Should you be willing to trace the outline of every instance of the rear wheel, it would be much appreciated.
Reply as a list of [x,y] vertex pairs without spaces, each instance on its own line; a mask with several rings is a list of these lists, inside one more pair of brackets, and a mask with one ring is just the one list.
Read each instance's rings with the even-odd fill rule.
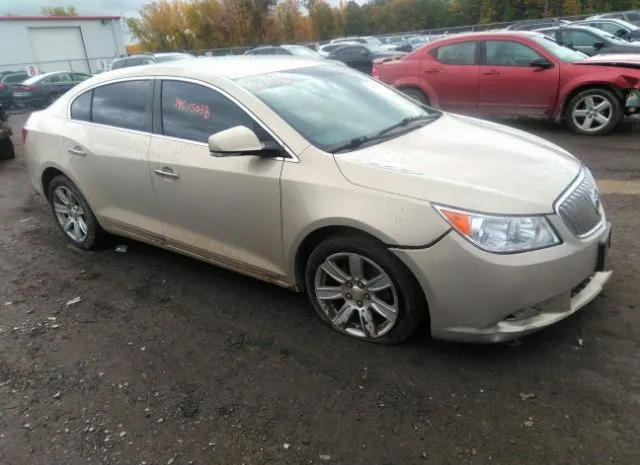
[[52,179],[48,189],[48,198],[53,213],[59,227],[69,242],[78,247],[87,250],[95,248],[103,244],[106,237],[106,234],[97,221],[91,209],[83,195],[70,179],[63,175],[59,175]]
[[414,334],[427,314],[427,308],[423,293],[416,280],[403,263],[382,244],[370,237],[354,234],[342,234],[333,236],[320,243],[311,254],[306,265],[305,284],[311,304],[323,320],[334,329],[344,334],[371,342],[388,344],[401,342]]
[[623,118],[623,110],[622,105],[618,97],[612,92],[606,89],[592,88],[581,92],[574,96],[568,104],[565,113],[565,118],[570,129],[576,133],[586,135],[603,135],[611,132]]
[[15,151],[13,143],[11,137],[6,136],[4,139],[0,140],[0,160],[7,160],[15,158]]
[[406,95],[412,98],[418,102],[424,105],[429,105],[429,101],[425,94],[421,90],[414,87],[406,87],[398,89]]

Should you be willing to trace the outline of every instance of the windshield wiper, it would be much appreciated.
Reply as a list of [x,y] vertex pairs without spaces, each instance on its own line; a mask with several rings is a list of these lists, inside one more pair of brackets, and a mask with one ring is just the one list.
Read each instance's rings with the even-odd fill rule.
[[381,140],[388,138],[388,133],[400,128],[408,126],[412,123],[417,122],[429,122],[437,119],[440,115],[440,113],[433,113],[408,117],[404,118],[397,123],[368,136],[362,136],[354,138],[342,144],[332,146],[328,148],[328,151],[332,153],[336,153],[357,148],[369,142]]
[[404,118],[397,123],[376,133],[376,136],[381,136],[390,132],[398,128],[404,127],[414,122],[431,121],[437,119],[440,115],[436,113],[432,114],[428,114],[420,115],[409,117]]

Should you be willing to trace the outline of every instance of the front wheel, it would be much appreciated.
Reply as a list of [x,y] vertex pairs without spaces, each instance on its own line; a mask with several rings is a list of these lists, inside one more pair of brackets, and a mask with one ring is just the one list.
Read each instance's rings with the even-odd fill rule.
[[352,234],[331,236],[318,245],[310,256],[306,265],[305,284],[309,299],[320,317],[334,329],[350,336],[372,342],[389,344],[401,342],[414,334],[427,314],[426,299],[416,280],[403,263],[384,246],[374,239],[364,236]]
[[104,242],[106,234],[101,227],[83,195],[70,179],[63,175],[59,175],[52,180],[48,189],[48,198],[53,213],[59,227],[69,242],[77,247],[88,250],[98,247]]
[[576,133],[586,135],[603,135],[611,132],[623,118],[623,110],[621,102],[614,93],[606,89],[598,89],[594,88],[583,91],[574,96],[567,106],[565,113],[565,118],[570,129]]

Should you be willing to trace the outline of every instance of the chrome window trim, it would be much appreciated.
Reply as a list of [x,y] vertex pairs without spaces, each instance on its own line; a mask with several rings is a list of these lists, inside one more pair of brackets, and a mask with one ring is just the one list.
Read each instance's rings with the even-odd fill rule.
[[127,77],[104,81],[95,84],[80,91],[71,97],[67,106],[66,113],[66,117],[71,121],[102,127],[106,127],[132,133],[143,134],[166,138],[183,142],[187,142],[204,145],[208,147],[208,144],[196,141],[168,136],[147,131],[139,131],[98,123],[84,121],[71,118],[71,107],[77,98],[86,93],[100,87],[117,83],[130,81],[149,80],[168,80],[177,81],[201,85],[214,91],[219,93],[230,100],[246,113],[253,120],[269,134],[286,151],[290,158],[282,157],[273,158],[273,160],[280,160],[292,163],[299,163],[299,159],[290,147],[263,122],[241,102],[224,90],[212,84],[192,78],[172,76],[156,75],[151,76],[147,75],[141,76]]

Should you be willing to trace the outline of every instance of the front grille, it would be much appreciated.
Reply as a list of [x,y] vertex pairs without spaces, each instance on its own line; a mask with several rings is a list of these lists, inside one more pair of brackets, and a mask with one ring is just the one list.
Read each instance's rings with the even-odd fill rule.
[[600,197],[596,183],[592,175],[588,169],[584,168],[579,177],[569,190],[560,198],[556,208],[557,212],[571,232],[579,238],[585,237],[595,230],[601,224],[602,218],[600,206]]

